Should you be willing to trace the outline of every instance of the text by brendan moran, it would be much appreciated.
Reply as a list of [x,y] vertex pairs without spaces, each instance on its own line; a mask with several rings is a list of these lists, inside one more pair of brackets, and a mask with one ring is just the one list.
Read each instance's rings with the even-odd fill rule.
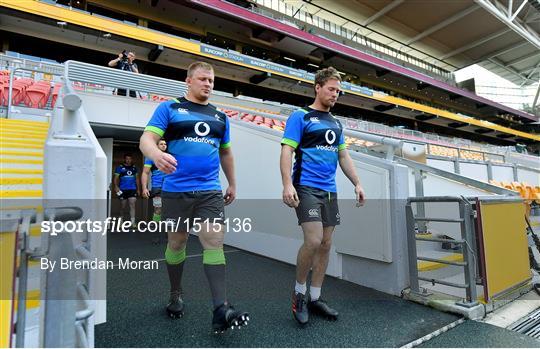
[[117,263],[109,260],[99,260],[96,258],[89,260],[73,260],[66,258],[61,258],[55,261],[47,258],[40,258],[40,266],[41,270],[47,270],[52,273],[57,267],[61,270],[78,270],[82,269],[91,270],[104,270],[113,269],[136,270],[150,270],[159,269],[158,261],[153,260],[149,261],[135,260],[128,258],[118,258]]

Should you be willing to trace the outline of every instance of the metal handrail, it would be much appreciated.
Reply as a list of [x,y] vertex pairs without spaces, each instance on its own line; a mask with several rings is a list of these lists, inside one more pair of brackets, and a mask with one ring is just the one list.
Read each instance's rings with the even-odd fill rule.
[[[440,196],[436,197],[412,197],[407,200],[406,209],[407,231],[410,286],[411,291],[417,294],[422,294],[420,291],[419,280],[440,284],[453,287],[462,288],[466,289],[466,298],[465,302],[458,302],[458,305],[469,307],[477,305],[476,274],[476,258],[475,253],[472,249],[475,245],[474,228],[472,220],[473,215],[472,204],[464,197]],[[461,231],[461,240],[457,242],[462,245],[463,262],[452,261],[436,258],[431,258],[417,255],[416,241],[437,241],[437,238],[432,239],[428,239],[416,236],[415,225],[417,218],[414,214],[412,204],[424,205],[426,203],[453,203],[458,203],[460,219],[456,220],[445,219],[444,221],[451,221],[455,223],[460,223]],[[421,260],[463,267],[465,276],[465,283],[461,284],[433,278],[427,278],[418,276],[417,260]]]
[[103,67],[76,61],[70,60],[65,63],[65,75],[66,81],[75,81],[98,84],[113,87],[149,93],[153,93],[168,96],[182,96],[187,89],[186,84],[179,81],[126,71],[108,67]]
[[[49,253],[48,246],[43,248],[37,248],[33,250],[28,250],[28,239],[30,224],[36,222],[38,213],[35,209],[22,211],[22,217],[19,222],[21,239],[19,247],[21,251],[18,275],[19,282],[18,285],[18,300],[16,334],[16,347],[25,347],[26,305],[27,283],[28,271],[28,261],[36,256],[47,256]],[[59,221],[67,221],[80,219],[83,213],[81,209],[77,207],[62,207],[58,208],[49,208],[45,210],[44,220]]]
[[[395,161],[399,163],[421,172],[429,173],[449,179],[487,191],[495,194],[511,196],[519,196],[519,193],[503,188],[481,181],[474,179],[458,174],[422,164],[414,161],[399,157],[395,157]],[[432,197],[427,197],[426,199],[430,199]],[[421,197],[417,199],[423,199]]]
[[90,301],[90,298],[88,290],[86,286],[82,283],[78,283],[77,286],[78,295],[80,296],[86,308],[81,310],[77,311],[75,317],[77,322],[78,321],[82,321],[87,319],[94,314],[94,309],[92,309],[92,305]]
[[60,73],[54,73],[49,71],[45,69],[39,69],[23,67],[18,67],[13,70],[10,70],[10,77],[8,91],[8,103],[6,117],[8,119],[12,108],[13,87],[13,83],[15,78],[15,73],[18,71],[29,71],[33,72],[44,73],[59,76],[63,75]]

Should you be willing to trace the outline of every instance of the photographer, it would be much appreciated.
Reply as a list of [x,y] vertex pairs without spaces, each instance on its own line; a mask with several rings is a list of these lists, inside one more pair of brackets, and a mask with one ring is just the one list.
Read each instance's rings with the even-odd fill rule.
[[[135,59],[135,55],[133,52],[124,50],[123,52],[119,54],[118,58],[111,60],[108,64],[109,67],[115,67],[121,70],[128,71],[136,73],[139,73],[137,65],[134,61]],[[116,92],[117,95],[126,96],[126,89],[117,89]],[[129,92],[130,97],[136,98],[136,92],[131,90]]]

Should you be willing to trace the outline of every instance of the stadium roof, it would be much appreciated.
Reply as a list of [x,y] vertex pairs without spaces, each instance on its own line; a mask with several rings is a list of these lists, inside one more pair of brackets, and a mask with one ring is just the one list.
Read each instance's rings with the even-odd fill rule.
[[540,0],[464,0],[460,1],[362,0],[284,0],[289,4],[354,31],[448,70],[455,71],[473,64],[478,64],[506,79],[518,85],[527,85],[537,82],[540,78]]

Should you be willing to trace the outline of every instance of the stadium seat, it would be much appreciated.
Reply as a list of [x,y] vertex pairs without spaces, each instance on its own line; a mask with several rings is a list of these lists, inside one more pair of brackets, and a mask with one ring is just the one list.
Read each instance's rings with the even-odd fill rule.
[[525,189],[520,182],[515,182],[515,181],[511,183],[511,185],[515,191],[519,192],[521,197],[525,199],[527,199],[527,193]]
[[251,114],[247,113],[245,113],[245,114],[242,118],[242,120],[249,122],[252,122],[250,121],[254,120],[255,116]]
[[493,180],[489,180],[489,183],[496,186],[501,187],[502,187],[501,182],[497,181],[492,179]]
[[50,82],[46,81],[39,81],[26,89],[24,101],[27,106],[34,108],[42,108],[46,106],[48,99],[50,95],[51,85],[50,87]]
[[[25,89],[28,85],[25,81],[14,80],[12,88],[12,105],[17,105],[22,101]],[[3,88],[2,105],[7,107],[9,96],[9,83],[4,83]]]

